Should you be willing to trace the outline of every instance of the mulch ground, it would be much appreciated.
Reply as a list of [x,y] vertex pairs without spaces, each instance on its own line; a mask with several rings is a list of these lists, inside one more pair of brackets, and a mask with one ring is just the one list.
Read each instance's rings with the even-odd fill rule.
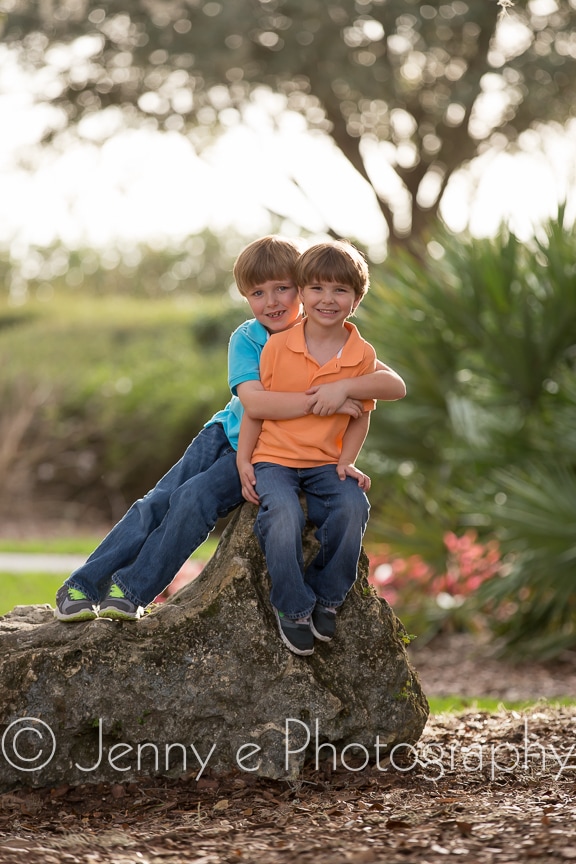
[[487,636],[473,638],[468,634],[455,633],[442,635],[421,648],[415,640],[409,650],[413,666],[417,670],[425,693],[429,696],[460,696],[469,701],[472,697],[489,696],[508,703],[542,699],[551,700],[563,697],[576,698],[576,651],[566,651],[552,660],[545,662],[524,662],[520,659],[499,656],[497,649]]
[[440,862],[456,855],[463,862],[538,862],[576,860],[576,709],[541,707],[527,712],[470,713],[433,717],[418,744],[392,760],[357,772],[325,763],[296,782],[258,780],[246,775],[177,780],[145,780],[135,783],[14,791],[0,795],[0,862],[82,862],[86,864],[143,864],[162,861],[166,864],[219,864],[223,862],[260,862],[268,864],[370,864],[374,862]]
[[[227,861],[260,864],[369,864],[373,862],[435,864],[453,859],[467,863],[576,861],[576,708],[560,708],[544,702],[529,710],[469,711],[431,717],[417,746],[400,749],[391,758],[357,772],[351,762],[311,766],[297,782],[261,780],[245,773],[174,780],[143,778],[137,782],[42,789],[18,789],[0,795],[0,860],[1,864],[80,862],[87,864],[220,864]],[[552,664],[513,665],[491,657],[487,648],[455,635],[414,654],[414,662],[427,694],[497,695],[504,700],[576,695],[576,658],[568,655]]]

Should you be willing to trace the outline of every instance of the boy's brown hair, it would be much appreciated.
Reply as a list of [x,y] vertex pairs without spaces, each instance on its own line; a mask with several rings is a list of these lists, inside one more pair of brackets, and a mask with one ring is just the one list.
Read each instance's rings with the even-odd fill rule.
[[295,267],[301,251],[297,241],[277,235],[268,235],[252,242],[241,251],[234,264],[233,273],[239,291],[243,296],[253,287],[272,280],[295,280]]
[[362,253],[347,240],[335,240],[316,244],[305,251],[300,257],[296,266],[295,278],[299,288],[321,281],[331,282],[351,287],[357,296],[363,297],[369,289],[370,282],[368,265]]

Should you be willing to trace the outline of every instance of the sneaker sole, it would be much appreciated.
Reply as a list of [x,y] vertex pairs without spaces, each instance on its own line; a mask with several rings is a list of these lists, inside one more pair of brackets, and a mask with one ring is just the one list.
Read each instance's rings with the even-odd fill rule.
[[329,642],[333,640],[333,637],[320,634],[315,628],[312,620],[311,619],[310,628],[315,638],[316,638],[320,641]]
[[299,649],[291,643],[284,633],[282,629],[279,616],[277,610],[274,609],[274,613],[278,624],[278,628],[280,636],[282,641],[291,652],[299,656],[311,656],[314,652],[314,646],[310,649]]
[[118,609],[111,608],[109,609],[100,610],[98,617],[113,620],[119,620],[132,621],[137,620],[141,617],[141,613],[137,612],[133,613],[129,613]]
[[98,617],[96,612],[89,610],[85,610],[75,613],[71,613],[67,615],[55,610],[54,616],[56,620],[70,623],[73,622],[79,622],[93,620]]

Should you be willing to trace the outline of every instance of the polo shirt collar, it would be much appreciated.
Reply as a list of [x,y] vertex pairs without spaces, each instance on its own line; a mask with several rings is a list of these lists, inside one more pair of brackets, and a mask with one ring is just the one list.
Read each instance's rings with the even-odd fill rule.
[[251,339],[256,343],[262,346],[265,345],[270,335],[267,329],[256,319],[252,319],[249,323],[249,334]]
[[[364,352],[363,341],[356,326],[349,321],[345,321],[344,326],[350,333],[349,337],[339,357],[334,359],[338,361],[340,366],[355,366],[363,360],[364,356]],[[305,320],[289,330],[285,346],[296,353],[301,353],[308,354],[305,338]]]

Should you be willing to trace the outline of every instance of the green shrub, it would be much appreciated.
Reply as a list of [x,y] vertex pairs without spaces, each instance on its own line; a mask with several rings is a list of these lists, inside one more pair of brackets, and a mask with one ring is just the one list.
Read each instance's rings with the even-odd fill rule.
[[561,210],[537,240],[523,245],[504,228],[494,240],[465,239],[439,232],[428,248],[432,254],[423,262],[400,252],[373,273],[373,287],[358,312],[362,331],[378,350],[379,357],[397,369],[407,382],[407,399],[376,409],[363,462],[373,474],[371,535],[391,544],[399,555],[419,554],[437,571],[441,571],[444,534],[474,528],[483,540],[495,536],[510,563],[505,575],[486,582],[482,597],[493,601],[493,627],[511,649],[551,653],[576,643],[574,584],[575,571],[576,499],[576,236]]

